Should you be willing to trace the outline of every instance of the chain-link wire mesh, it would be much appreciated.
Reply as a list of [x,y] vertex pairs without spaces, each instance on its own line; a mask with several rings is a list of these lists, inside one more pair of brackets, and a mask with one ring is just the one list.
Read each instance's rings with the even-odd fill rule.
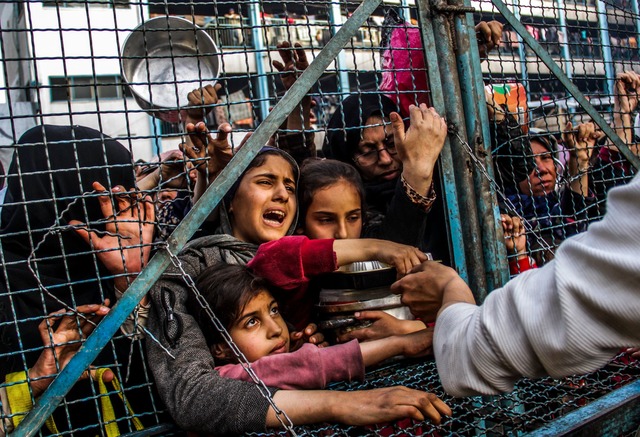
[[[628,357],[619,356],[602,369],[591,374],[561,379],[546,378],[537,380],[524,379],[517,384],[513,392],[498,396],[481,396],[455,399],[444,393],[437,376],[436,366],[433,361],[406,361],[393,363],[368,373],[365,383],[335,384],[331,389],[340,390],[360,390],[401,384],[408,387],[435,393],[452,407],[453,415],[449,418],[444,418],[440,425],[409,420],[367,427],[349,427],[326,424],[295,428],[297,435],[358,436],[370,435],[383,436],[445,435],[524,435],[597,400],[614,388],[619,388],[637,379],[640,369],[637,362],[629,362]],[[283,433],[257,434],[253,433],[248,435],[286,435]],[[620,429],[637,429],[637,425],[628,427],[621,425]]]
[[[4,72],[0,80],[0,161],[4,167],[3,185],[7,188],[2,209],[2,284],[0,288],[0,390],[20,392],[29,405],[39,395],[27,372],[45,352],[53,355],[53,377],[65,362],[64,349],[45,346],[56,342],[74,350],[86,335],[95,316],[78,314],[79,306],[117,300],[117,285],[132,281],[130,269],[151,250],[159,250],[190,208],[194,189],[188,169],[207,162],[206,154],[186,159],[178,147],[186,141],[185,124],[204,118],[212,132],[226,121],[234,128],[229,142],[237,149],[246,133],[254,130],[285,93],[290,75],[274,66],[274,61],[284,62],[277,46],[284,41],[300,45],[310,63],[360,3],[355,1],[235,2],[94,0],[84,1],[0,1],[0,31]],[[496,167],[494,184],[503,213],[522,218],[526,242],[518,234],[507,239],[510,260],[532,257],[539,266],[549,261],[560,243],[603,215],[608,188],[628,181],[636,171],[605,137],[589,144],[587,162],[574,159],[562,135],[569,120],[575,136],[588,117],[511,27],[504,25],[501,44],[483,60],[482,69],[493,122],[491,146]],[[281,126],[273,141],[296,157],[320,154],[327,134],[347,139],[350,131],[360,131],[363,123],[336,129],[329,126],[332,115],[344,113],[342,101],[349,95],[374,99],[384,116],[388,104],[407,118],[408,104],[431,103],[427,63],[424,58],[416,6],[411,2],[379,6],[309,91],[312,115],[305,121],[305,105],[300,105],[302,124]],[[528,32],[543,45],[628,145],[636,142],[637,82],[629,73],[616,83],[616,74],[637,70],[640,17],[637,2],[556,2],[537,5],[511,5]],[[455,411],[440,427],[406,422],[364,429],[328,426],[301,429],[300,435],[387,435],[517,433],[531,430],[585,404],[637,377],[638,366],[615,363],[592,375],[560,381],[523,381],[514,393],[490,400],[445,398]],[[120,433],[135,432],[140,421],[145,428],[171,421],[154,391],[153,380],[144,352],[136,311],[128,322],[129,329],[115,335],[93,363],[96,369],[111,369],[120,384],[103,388],[85,378],[78,382],[56,410],[54,422],[41,432],[68,435],[109,434],[104,425],[117,422]],[[404,384],[442,394],[433,363],[401,363],[369,375],[366,384],[336,387],[352,389]],[[125,41],[146,20],[165,22],[174,15],[197,25],[217,44],[215,49],[199,43],[188,48],[163,28],[144,31],[135,51],[125,52]],[[447,241],[444,187],[437,187],[438,203],[434,211],[441,239],[425,247],[446,263],[453,264]],[[475,21],[504,20],[488,0],[473,2]],[[206,97],[186,93],[216,83],[221,85],[211,112]],[[63,322],[48,315],[62,308],[67,316],[68,338],[56,336]],[[0,413],[4,425],[16,425],[28,410]],[[156,228],[153,242],[143,243],[138,238],[152,223]],[[164,76],[153,76],[152,63],[165,60]],[[154,42],[164,38],[170,52],[155,52]],[[154,205],[155,219],[146,214],[145,194]],[[178,28],[194,35],[200,31],[183,22]],[[178,76],[186,64],[192,70],[189,80]],[[99,244],[100,236],[114,242],[110,249]],[[148,109],[163,110],[161,118],[150,117]],[[135,75],[128,76],[130,63],[140,66]],[[482,171],[478,159],[471,160],[475,171]],[[205,223],[198,235],[214,231]],[[7,380],[5,375],[18,372],[17,380]],[[101,401],[109,397],[114,413]],[[517,274],[524,266],[517,263],[511,273]],[[95,238],[86,242],[85,228]],[[124,210],[115,221],[112,211]]]
[[[589,223],[604,215],[606,194],[611,187],[624,183],[634,176],[635,170],[606,137],[568,144],[565,132],[572,131],[579,137],[578,126],[592,120],[505,19],[493,11],[491,2],[477,2],[476,19],[495,19],[505,23],[499,49],[491,54],[482,67],[488,95],[494,98],[494,103],[512,113],[523,128],[513,132],[497,129],[493,144],[496,172],[505,194],[516,208],[512,212],[503,204],[503,212],[521,216],[527,224],[527,252],[540,266],[552,259],[554,250],[564,239],[586,229]],[[635,143],[634,133],[637,110],[637,86],[633,81],[637,72],[638,2],[549,2],[542,5],[508,3],[527,31],[549,53],[588,100],[613,127],[629,146]]]

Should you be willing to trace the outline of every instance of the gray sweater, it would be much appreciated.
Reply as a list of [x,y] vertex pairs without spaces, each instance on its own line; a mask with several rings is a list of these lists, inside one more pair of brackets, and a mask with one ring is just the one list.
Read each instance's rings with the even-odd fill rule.
[[[253,383],[223,378],[214,370],[215,364],[202,333],[195,320],[187,311],[186,303],[190,291],[178,269],[171,265],[150,292],[152,305],[149,317],[148,329],[176,359],[171,358],[156,342],[150,339],[146,342],[149,365],[153,373],[159,394],[177,424],[183,429],[218,435],[251,431],[263,431],[269,404]],[[254,254],[257,246],[241,242],[228,235],[215,235],[195,240],[188,244],[179,257],[186,272],[194,278],[205,268],[216,263],[245,264]]]
[[640,175],[627,185],[611,190],[604,220],[591,225],[588,231],[568,239],[559,247],[554,260],[542,268],[525,272],[501,288],[492,292],[480,307],[461,303],[450,306],[438,317],[434,335],[434,351],[441,380],[447,392],[454,395],[491,394],[512,390],[515,382],[522,376],[535,377],[546,375],[557,377],[590,372],[604,365],[624,347],[640,346]]

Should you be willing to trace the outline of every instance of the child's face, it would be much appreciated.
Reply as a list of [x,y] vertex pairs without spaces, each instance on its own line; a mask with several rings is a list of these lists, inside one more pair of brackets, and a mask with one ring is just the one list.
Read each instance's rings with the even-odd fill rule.
[[361,198],[355,187],[347,181],[341,180],[334,184],[315,192],[312,202],[307,211],[305,219],[305,234],[311,239],[332,239],[360,238],[362,227],[362,219]]
[[269,155],[261,166],[253,168],[246,172],[230,205],[230,211],[232,212],[231,223],[233,230],[233,236],[242,241],[257,244],[278,239],[286,235],[295,218],[297,205],[295,192],[296,188],[296,183],[291,164],[280,156]]
[[234,323],[229,332],[233,340],[249,361],[253,362],[264,356],[288,352],[290,339],[287,326],[278,309],[278,304],[271,294],[266,290],[261,292],[247,303],[238,321]]

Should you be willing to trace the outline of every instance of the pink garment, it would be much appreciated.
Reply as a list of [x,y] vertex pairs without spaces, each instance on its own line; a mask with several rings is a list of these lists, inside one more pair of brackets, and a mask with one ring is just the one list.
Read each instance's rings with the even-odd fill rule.
[[[354,380],[363,381],[365,369],[362,354],[357,340],[353,340],[347,343],[323,348],[309,343],[304,344],[299,350],[290,353],[270,355],[251,363],[251,367],[258,377],[269,387],[294,390],[301,389],[322,389],[332,382],[345,381],[349,382]],[[215,368],[222,377],[246,381],[252,380],[241,364],[229,364]]]
[[406,23],[392,30],[389,46],[383,54],[382,67],[383,71],[380,89],[390,98],[399,105],[401,114],[404,118],[409,115],[409,105],[424,103],[431,106],[427,72],[419,28]]
[[334,271],[338,268],[336,257],[333,251],[333,239],[323,239],[311,240],[304,236],[287,236],[277,240],[268,242],[261,245],[253,259],[246,265],[256,273],[277,287],[292,292],[287,294],[284,299],[278,300],[285,319],[294,325],[297,330],[302,330],[309,322],[313,306],[317,303],[319,290],[309,290],[309,281],[313,276]]

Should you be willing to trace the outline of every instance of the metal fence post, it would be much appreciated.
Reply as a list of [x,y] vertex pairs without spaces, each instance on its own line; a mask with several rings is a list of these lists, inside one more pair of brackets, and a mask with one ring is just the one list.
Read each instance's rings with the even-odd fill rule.
[[462,234],[465,250],[465,259],[468,272],[468,282],[477,299],[481,301],[487,290],[479,222],[476,207],[477,202],[472,172],[473,164],[469,155],[466,151],[462,141],[468,142],[466,132],[466,124],[461,96],[452,36],[447,17],[443,15],[450,12],[445,4],[431,5],[434,34],[439,42],[436,47],[440,77],[442,84],[446,118],[449,125],[453,130],[455,134],[450,133],[449,138],[451,153],[455,165],[454,172],[462,221]]
[[[465,281],[469,281],[469,274],[467,270],[465,248],[462,227],[462,219],[458,197],[450,138],[448,137],[440,155],[441,180],[447,215],[448,231],[450,238],[450,250],[454,265],[457,271]],[[419,0],[417,4],[421,27],[420,27],[424,50],[425,64],[428,69],[428,75],[432,104],[439,114],[445,114],[445,106],[438,64],[439,64],[436,48],[435,38],[431,20],[431,13],[427,0]]]
[[[469,35],[469,29],[474,29],[473,16],[470,11],[461,16],[457,16],[455,20],[456,55],[462,101],[465,116],[467,137],[470,148],[486,170],[489,177],[494,180],[488,115],[486,110],[480,58],[475,34]],[[477,203],[478,218],[481,231],[485,271],[488,291],[498,288],[509,280],[506,249],[502,242],[503,238],[497,199],[495,191],[486,175],[476,169],[473,174]],[[470,0],[456,0],[452,3],[461,7],[470,7]]]

